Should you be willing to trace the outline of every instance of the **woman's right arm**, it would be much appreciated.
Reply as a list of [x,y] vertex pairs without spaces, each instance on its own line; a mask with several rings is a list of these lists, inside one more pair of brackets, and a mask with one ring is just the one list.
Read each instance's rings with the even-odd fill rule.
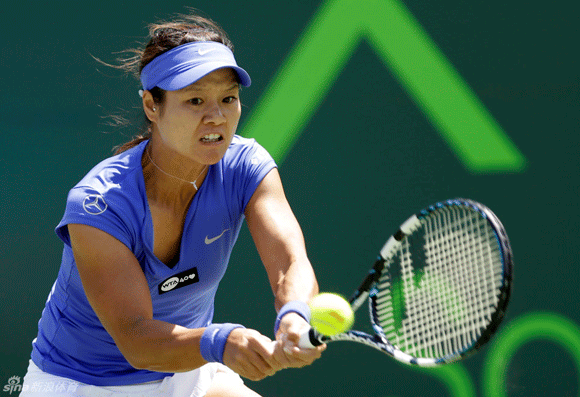
[[[93,309],[104,327],[114,340],[121,352],[130,364],[136,368],[162,372],[185,372],[199,367],[206,363],[200,352],[200,340],[205,329],[190,329],[166,322],[153,319],[152,301],[147,282],[139,263],[132,252],[122,243],[107,233],[90,226],[78,224],[69,224],[68,228],[73,251],[86,296]],[[229,366],[241,375],[252,380],[258,380],[270,375],[280,369],[282,365],[277,358],[281,355],[273,353],[270,339],[253,330],[240,328],[234,330],[228,338],[229,352],[234,352],[235,357],[227,357]]]

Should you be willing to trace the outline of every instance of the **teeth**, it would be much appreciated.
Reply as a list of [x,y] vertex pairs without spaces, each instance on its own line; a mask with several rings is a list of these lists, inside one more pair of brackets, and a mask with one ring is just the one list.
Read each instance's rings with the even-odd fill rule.
[[218,134],[207,134],[209,135],[205,135],[202,139],[204,141],[216,141],[220,140],[221,136]]

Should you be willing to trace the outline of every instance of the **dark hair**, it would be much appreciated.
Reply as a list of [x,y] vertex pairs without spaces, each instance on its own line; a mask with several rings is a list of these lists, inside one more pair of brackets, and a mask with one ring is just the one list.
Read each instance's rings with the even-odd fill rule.
[[[233,45],[222,28],[212,20],[195,14],[187,15],[179,14],[171,22],[161,22],[149,25],[149,40],[143,49],[128,49],[124,53],[133,54],[126,58],[118,59],[119,65],[109,65],[123,70],[138,77],[145,66],[158,56],[182,44],[199,41],[214,41],[224,44],[233,51]],[[150,122],[145,116],[145,124],[141,132],[131,140],[114,148],[116,155],[133,147],[150,138]],[[156,103],[163,104],[165,97],[165,91],[155,86],[150,91]],[[122,117],[113,116],[117,123],[122,122]]]

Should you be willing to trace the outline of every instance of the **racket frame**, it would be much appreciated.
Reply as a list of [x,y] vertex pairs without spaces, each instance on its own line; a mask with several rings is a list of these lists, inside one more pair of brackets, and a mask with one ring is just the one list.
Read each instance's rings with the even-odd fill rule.
[[[428,207],[407,219],[387,241],[381,250],[380,254],[365,278],[349,300],[354,312],[358,309],[368,300],[369,313],[374,335],[360,331],[352,330],[332,336],[325,336],[320,334],[312,328],[301,340],[301,345],[319,346],[324,343],[338,341],[353,341],[364,344],[390,355],[397,360],[404,363],[424,367],[430,367],[459,361],[477,352],[484,344],[488,342],[499,326],[504,316],[510,296],[513,274],[513,257],[510,243],[506,231],[498,217],[488,208],[483,204],[467,199],[458,198],[439,202]],[[498,295],[498,305],[488,325],[474,344],[466,350],[445,357],[435,358],[418,358],[403,352],[388,341],[378,320],[375,302],[377,290],[376,286],[385,268],[395,255],[396,249],[401,243],[405,237],[421,226],[421,219],[445,207],[451,206],[466,207],[476,211],[488,221],[493,230],[499,246],[503,267],[503,282]]]

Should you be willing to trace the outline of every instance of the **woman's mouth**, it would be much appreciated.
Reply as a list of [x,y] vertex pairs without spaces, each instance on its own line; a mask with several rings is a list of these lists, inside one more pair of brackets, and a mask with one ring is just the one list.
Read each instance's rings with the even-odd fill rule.
[[208,143],[213,143],[218,142],[223,140],[223,137],[219,134],[210,134],[203,136],[200,140],[201,142]]

